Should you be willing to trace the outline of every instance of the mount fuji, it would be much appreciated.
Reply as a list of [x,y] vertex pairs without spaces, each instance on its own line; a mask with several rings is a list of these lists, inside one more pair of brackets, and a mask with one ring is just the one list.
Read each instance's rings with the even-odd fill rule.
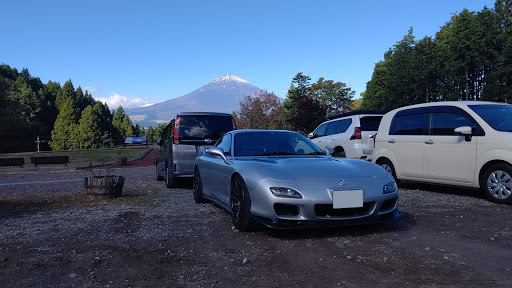
[[127,109],[123,110],[129,116],[133,123],[138,123],[141,127],[157,126],[158,124],[165,123],[179,112],[196,112],[200,111],[207,112],[218,112],[231,113],[239,110],[239,103],[245,96],[254,94],[262,90],[245,80],[233,75],[223,75],[194,91],[183,96],[155,104],[150,106]]

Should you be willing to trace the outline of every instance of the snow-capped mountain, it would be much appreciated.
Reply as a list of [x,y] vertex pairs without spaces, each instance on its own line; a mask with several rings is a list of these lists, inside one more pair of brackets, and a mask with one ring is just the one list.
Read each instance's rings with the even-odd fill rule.
[[125,109],[125,112],[133,122],[145,127],[153,126],[154,127],[161,123],[165,123],[179,112],[196,112],[200,111],[209,112],[218,112],[231,113],[239,110],[239,102],[247,95],[253,95],[262,90],[245,80],[233,75],[224,75],[215,79],[209,83],[192,92],[182,96],[146,107],[141,107],[129,109]]

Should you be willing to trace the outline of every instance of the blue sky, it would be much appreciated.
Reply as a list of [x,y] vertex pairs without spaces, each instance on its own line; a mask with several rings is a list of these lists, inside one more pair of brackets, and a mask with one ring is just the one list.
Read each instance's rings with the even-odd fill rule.
[[317,1],[286,0],[230,1],[128,1],[12,0],[0,0],[0,26],[2,30],[0,46],[0,62],[19,69],[27,68],[32,75],[40,78],[45,84],[49,79],[63,84],[70,78],[76,87],[87,88],[94,98],[108,102],[111,109],[120,104],[127,108],[163,101],[184,95],[224,74],[233,74],[284,98],[294,76],[299,72],[309,75],[315,83],[319,77],[347,83],[358,95],[365,90],[366,84],[371,78],[375,63],[381,61],[385,52],[404,36],[411,26],[417,39],[433,35],[449,20],[452,14],[463,10],[480,11],[485,6],[493,8],[495,0],[453,0]]

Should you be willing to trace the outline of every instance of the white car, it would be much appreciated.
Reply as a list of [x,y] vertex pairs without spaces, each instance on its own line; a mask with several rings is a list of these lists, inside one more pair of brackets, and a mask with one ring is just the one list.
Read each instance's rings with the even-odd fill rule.
[[380,165],[393,175],[396,180],[407,180],[479,188],[483,190],[491,202],[512,204],[512,105],[501,103],[477,101],[449,101],[419,104],[396,109],[384,115],[375,138],[375,146],[371,160]]
[[357,159],[370,160],[374,145],[373,136],[377,131],[382,117],[385,113],[384,111],[362,110],[357,110],[330,117],[331,120],[322,123],[312,132],[308,136],[314,144],[315,143],[322,151],[326,147],[331,147],[333,151],[331,156],[336,157],[356,158]]

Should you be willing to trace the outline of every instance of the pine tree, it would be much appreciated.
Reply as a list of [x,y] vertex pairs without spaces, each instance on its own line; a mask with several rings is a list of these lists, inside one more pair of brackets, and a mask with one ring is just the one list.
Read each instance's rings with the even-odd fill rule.
[[73,107],[70,99],[64,98],[58,116],[51,134],[52,134],[52,140],[50,143],[50,147],[54,150],[63,150],[79,148],[79,144],[78,137],[79,139],[78,121],[76,117],[75,111]]

